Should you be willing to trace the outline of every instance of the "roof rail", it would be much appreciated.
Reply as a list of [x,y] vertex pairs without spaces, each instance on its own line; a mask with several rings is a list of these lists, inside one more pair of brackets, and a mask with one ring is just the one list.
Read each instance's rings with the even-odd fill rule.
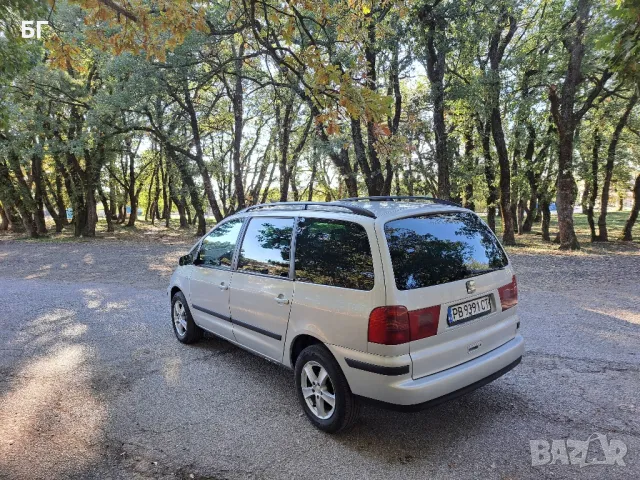
[[[273,202],[271,203],[259,204],[245,208],[238,213],[260,210],[272,209],[281,210],[323,210],[334,211],[337,209],[348,210],[344,213],[351,213],[372,218],[376,218],[376,214],[369,210],[361,207],[349,205],[344,205],[326,202]],[[316,208],[307,208],[309,207],[318,207]]]
[[431,201],[435,203],[459,207],[462,205],[448,200],[440,199],[434,197],[422,196],[370,196],[368,197],[357,197],[347,198],[339,200],[339,202],[345,202],[350,201],[354,202],[361,201]]

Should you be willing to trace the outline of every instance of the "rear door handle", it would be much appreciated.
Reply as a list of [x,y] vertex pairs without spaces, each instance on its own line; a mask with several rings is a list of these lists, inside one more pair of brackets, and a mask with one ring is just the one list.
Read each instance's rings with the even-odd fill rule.
[[221,282],[219,285],[220,291],[221,289],[223,291],[228,290],[229,286],[224,283],[226,282]]
[[285,305],[289,304],[289,299],[286,298],[281,294],[276,297],[275,296],[275,300],[278,304]]

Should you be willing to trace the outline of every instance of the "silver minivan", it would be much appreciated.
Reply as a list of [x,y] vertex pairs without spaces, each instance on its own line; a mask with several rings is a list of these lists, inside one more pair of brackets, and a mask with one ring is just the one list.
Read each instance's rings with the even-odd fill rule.
[[294,371],[297,394],[307,416],[318,429],[334,433],[354,424],[362,401],[403,410],[417,410],[462,395],[499,377],[520,363],[524,348],[517,311],[517,283],[513,268],[495,235],[475,213],[448,201],[422,197],[366,197],[326,203],[314,202],[272,203],[252,206],[221,221],[184,256],[171,278],[168,293],[171,300],[172,325],[178,341],[188,344],[199,340],[205,330]]

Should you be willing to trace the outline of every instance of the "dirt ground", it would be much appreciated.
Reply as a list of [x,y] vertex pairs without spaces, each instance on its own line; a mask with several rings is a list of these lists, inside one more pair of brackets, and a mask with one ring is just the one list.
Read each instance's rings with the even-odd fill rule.
[[[462,398],[420,413],[404,414],[366,407],[356,427],[344,435],[328,436],[313,429],[302,414],[294,394],[292,373],[213,337],[191,347],[178,344],[171,331],[166,285],[179,256],[189,248],[189,243],[108,241],[104,239],[82,242],[0,241],[0,478],[115,478],[310,479],[339,478],[625,478],[640,479],[640,252],[636,247],[615,252],[546,255],[521,249],[510,253],[518,274],[520,291],[519,312],[527,348],[522,364],[502,378]],[[595,465],[591,460],[605,458],[598,442],[590,442],[587,466],[557,464],[532,466],[531,440],[587,440],[599,433],[625,444],[624,465]]]

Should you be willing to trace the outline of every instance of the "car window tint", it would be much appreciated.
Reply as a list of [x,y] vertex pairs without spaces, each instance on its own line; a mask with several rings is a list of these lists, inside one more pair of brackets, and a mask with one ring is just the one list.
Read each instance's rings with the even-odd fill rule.
[[198,255],[197,264],[225,268],[231,268],[233,256],[239,233],[241,229],[243,220],[238,219],[229,221],[219,226],[203,239]]
[[300,218],[298,223],[295,254],[295,266],[296,280],[318,284],[362,290],[372,290],[374,283],[373,262],[368,237],[365,229],[360,225],[349,221],[309,218]]
[[454,212],[406,218],[388,222],[384,227],[397,288],[401,290],[407,290],[451,282],[483,274],[496,269],[504,268],[507,264],[507,257],[498,240],[493,233],[475,214],[464,212]]
[[238,270],[282,277],[288,277],[289,273],[290,253],[290,246],[293,228],[293,218],[264,218],[256,217],[251,219],[245,234],[240,253],[238,264]]

